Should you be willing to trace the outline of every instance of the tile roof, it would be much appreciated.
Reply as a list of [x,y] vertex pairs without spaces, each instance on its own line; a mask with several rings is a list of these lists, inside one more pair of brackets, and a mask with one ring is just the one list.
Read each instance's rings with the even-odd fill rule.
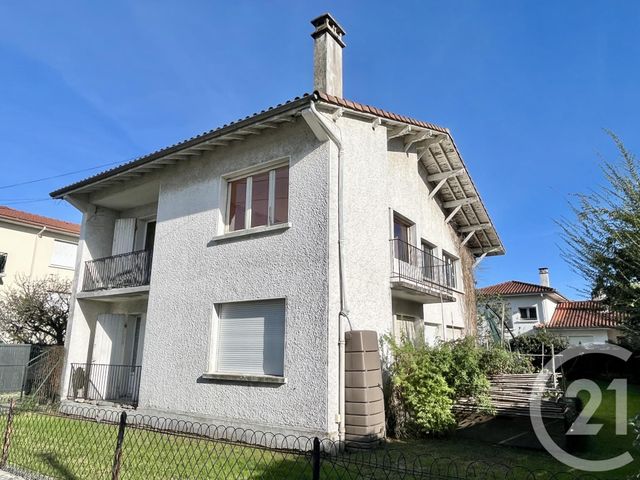
[[619,327],[623,316],[618,313],[607,311],[602,303],[597,301],[573,301],[569,302],[562,302],[558,304],[554,313],[546,328],[612,328]]
[[554,288],[518,281],[509,281],[485,287],[478,289],[478,293],[486,295],[502,295],[506,296],[511,295],[536,294],[541,293],[557,294],[558,293]]
[[52,192],[50,195],[55,198],[60,198],[65,194],[71,191],[139,166],[161,157],[215,137],[236,129],[305,104],[311,101],[322,101],[326,103],[364,113],[375,115],[385,119],[401,122],[446,133],[449,133],[448,129],[432,124],[367,105],[333,96],[325,93],[316,91],[312,93],[306,93],[300,96],[230,123],[226,124],[221,127],[207,131],[140,157],[89,177]]
[[429,129],[439,131],[443,133],[449,133],[448,129],[438,126],[434,124],[397,114],[374,107],[327,94],[323,92],[314,92],[315,98],[340,107],[352,109],[352,110],[373,115],[390,120],[396,121]]
[[3,219],[36,227],[45,227],[78,236],[80,232],[80,225],[78,224],[59,220],[30,213],[9,208],[5,206],[0,206],[0,221]]

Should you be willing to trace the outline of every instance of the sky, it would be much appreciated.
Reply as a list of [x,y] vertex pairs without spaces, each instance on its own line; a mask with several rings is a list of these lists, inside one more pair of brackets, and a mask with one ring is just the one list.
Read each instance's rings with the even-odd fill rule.
[[[128,1],[90,2],[69,0],[0,2],[0,204],[79,223],[81,215],[67,203],[47,199],[50,191],[101,171],[97,166],[124,162],[312,90],[312,45],[310,19],[330,11],[346,30],[344,58],[344,97],[450,128],[475,183],[507,249],[506,256],[486,258],[476,270],[479,287],[511,279],[537,283],[539,266],[549,267],[552,286],[571,298],[583,298],[585,283],[562,259],[558,222],[571,217],[569,202],[574,194],[591,191],[602,184],[601,158],[616,159],[616,150],[603,129],[615,131],[631,151],[639,152],[640,72],[640,2],[626,1],[380,1]],[[13,187],[9,186],[53,176],[60,178]]]

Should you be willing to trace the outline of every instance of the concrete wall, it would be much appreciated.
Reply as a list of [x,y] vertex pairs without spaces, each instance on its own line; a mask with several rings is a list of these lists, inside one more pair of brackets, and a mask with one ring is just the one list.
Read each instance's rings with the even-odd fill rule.
[[571,345],[605,344],[610,341],[617,342],[617,338],[615,334],[610,335],[615,338],[610,339],[609,331],[614,332],[616,331],[612,329],[600,329],[593,328],[589,329],[553,329],[554,333],[561,336],[566,337]]
[[40,278],[50,275],[56,275],[68,279],[73,279],[74,269],[60,266],[52,265],[52,258],[55,240],[74,244],[78,244],[78,237],[49,230],[45,230],[40,236],[36,235],[42,227],[23,226],[0,220],[0,252],[8,253],[8,258],[5,271],[6,275],[0,279],[0,290],[5,289],[13,284],[18,276],[23,276],[35,278]]

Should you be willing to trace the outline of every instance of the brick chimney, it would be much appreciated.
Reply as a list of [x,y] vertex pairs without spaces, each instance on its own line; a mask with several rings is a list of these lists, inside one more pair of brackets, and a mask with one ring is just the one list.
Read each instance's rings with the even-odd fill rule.
[[543,267],[539,268],[539,273],[540,285],[547,287],[550,287],[549,270],[547,267]]
[[326,13],[311,21],[316,30],[311,35],[314,40],[314,90],[319,91],[342,98],[343,94],[343,82],[342,49],[346,46],[342,38],[345,34],[344,30],[330,14]]

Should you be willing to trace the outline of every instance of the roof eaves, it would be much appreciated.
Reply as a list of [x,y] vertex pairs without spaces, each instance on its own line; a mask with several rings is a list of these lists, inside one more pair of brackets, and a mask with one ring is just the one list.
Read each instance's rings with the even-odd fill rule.
[[81,188],[129,171],[153,161],[199,144],[227,134],[278,115],[306,104],[315,99],[311,94],[305,94],[292,100],[249,116],[237,121],[226,124],[219,128],[209,131],[135,159],[131,161],[79,181],[49,193],[52,198],[60,198]]

